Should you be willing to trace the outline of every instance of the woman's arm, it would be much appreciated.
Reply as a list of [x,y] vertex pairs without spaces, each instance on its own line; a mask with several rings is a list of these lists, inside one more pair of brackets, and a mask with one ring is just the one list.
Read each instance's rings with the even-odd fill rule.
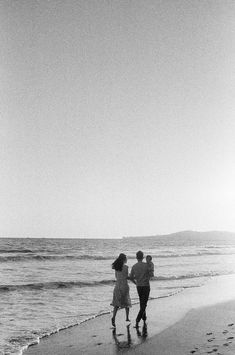
[[131,281],[135,284],[136,284],[136,282],[134,276],[134,271],[132,267],[130,274],[127,279]]

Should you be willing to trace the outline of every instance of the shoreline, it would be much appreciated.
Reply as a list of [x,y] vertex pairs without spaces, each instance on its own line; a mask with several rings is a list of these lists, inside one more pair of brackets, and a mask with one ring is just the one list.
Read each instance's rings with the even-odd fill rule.
[[[71,327],[45,338],[41,339],[39,344],[29,346],[27,350],[23,351],[23,355],[54,355],[97,354],[115,354],[118,352],[132,354],[146,352],[153,350],[152,354],[157,354],[155,341],[159,342],[159,337],[163,336],[164,340],[164,333],[169,331],[183,321],[192,310],[199,313],[201,308],[216,307],[213,305],[225,304],[234,300],[234,310],[235,308],[235,275],[230,275],[226,276],[217,276],[211,279],[204,285],[200,287],[187,289],[171,297],[155,299],[149,301],[147,309],[147,329],[143,329],[142,326],[137,330],[133,328],[135,318],[138,308],[138,304],[132,306],[130,313],[132,324],[125,323],[124,319],[124,310],[119,311],[117,315],[117,326],[115,331],[111,327],[111,317],[110,313],[84,322],[76,326]],[[162,351],[159,355],[164,354],[164,349],[169,345],[162,343]],[[187,344],[186,338],[182,343]],[[148,350],[144,350],[146,346]]]

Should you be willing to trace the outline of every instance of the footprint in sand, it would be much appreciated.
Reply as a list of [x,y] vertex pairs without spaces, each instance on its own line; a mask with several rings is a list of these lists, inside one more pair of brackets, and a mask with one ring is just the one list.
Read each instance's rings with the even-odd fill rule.
[[205,334],[207,335],[212,335],[214,333],[210,332],[208,333]]
[[197,352],[198,351],[198,347],[194,347],[194,349],[189,352],[192,354],[193,354]]
[[228,332],[228,330],[224,330],[223,333],[223,334],[227,334]]
[[235,323],[231,323],[227,325],[230,327],[234,325],[234,324]]
[[211,342],[212,342],[215,338],[211,338],[206,341]]
[[207,352],[209,354],[215,352],[217,352],[219,350],[215,348],[213,349],[212,350]]
[[235,339],[234,338],[234,337],[228,337],[227,340]]
[[92,335],[92,337],[97,337],[97,335]]
[[224,343],[223,346],[229,346],[229,344],[228,343]]
[[98,343],[95,345],[99,345],[97,346],[102,345],[102,343]]

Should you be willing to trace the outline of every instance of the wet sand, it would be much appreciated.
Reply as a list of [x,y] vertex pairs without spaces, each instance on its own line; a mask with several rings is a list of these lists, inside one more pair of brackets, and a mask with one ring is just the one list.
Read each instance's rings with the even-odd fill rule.
[[231,301],[209,307],[205,307],[195,310],[190,311],[183,319],[160,334],[150,339],[147,343],[135,348],[135,351],[128,351],[127,354],[173,355],[189,355],[193,354],[197,355],[208,354],[226,355],[228,354],[235,355],[235,301]]
[[204,286],[187,290],[172,297],[149,301],[147,312],[147,328],[140,324],[139,330],[134,328],[135,320],[138,309],[138,305],[133,306],[130,313],[131,323],[125,323],[124,309],[118,312],[116,329],[111,328],[111,315],[107,314],[60,332],[47,338],[41,339],[40,344],[29,347],[23,355],[52,355],[105,354],[110,355],[118,353],[135,354],[177,355],[192,354],[235,354],[234,348],[235,298],[235,275],[229,276],[220,276],[212,279]]

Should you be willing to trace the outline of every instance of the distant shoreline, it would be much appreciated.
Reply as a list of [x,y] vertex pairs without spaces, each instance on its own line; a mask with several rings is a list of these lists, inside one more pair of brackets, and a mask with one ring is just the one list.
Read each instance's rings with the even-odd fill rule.
[[114,240],[137,239],[141,238],[150,239],[156,238],[181,237],[199,236],[210,237],[234,237],[235,239],[235,232],[227,231],[202,231],[184,230],[186,231],[182,231],[164,234],[146,235],[140,235],[113,237],[78,237],[52,237],[30,236],[0,236],[0,239],[51,239],[56,240],[54,239],[62,240],[60,239],[71,240],[77,239],[82,240],[86,239],[93,240]]

